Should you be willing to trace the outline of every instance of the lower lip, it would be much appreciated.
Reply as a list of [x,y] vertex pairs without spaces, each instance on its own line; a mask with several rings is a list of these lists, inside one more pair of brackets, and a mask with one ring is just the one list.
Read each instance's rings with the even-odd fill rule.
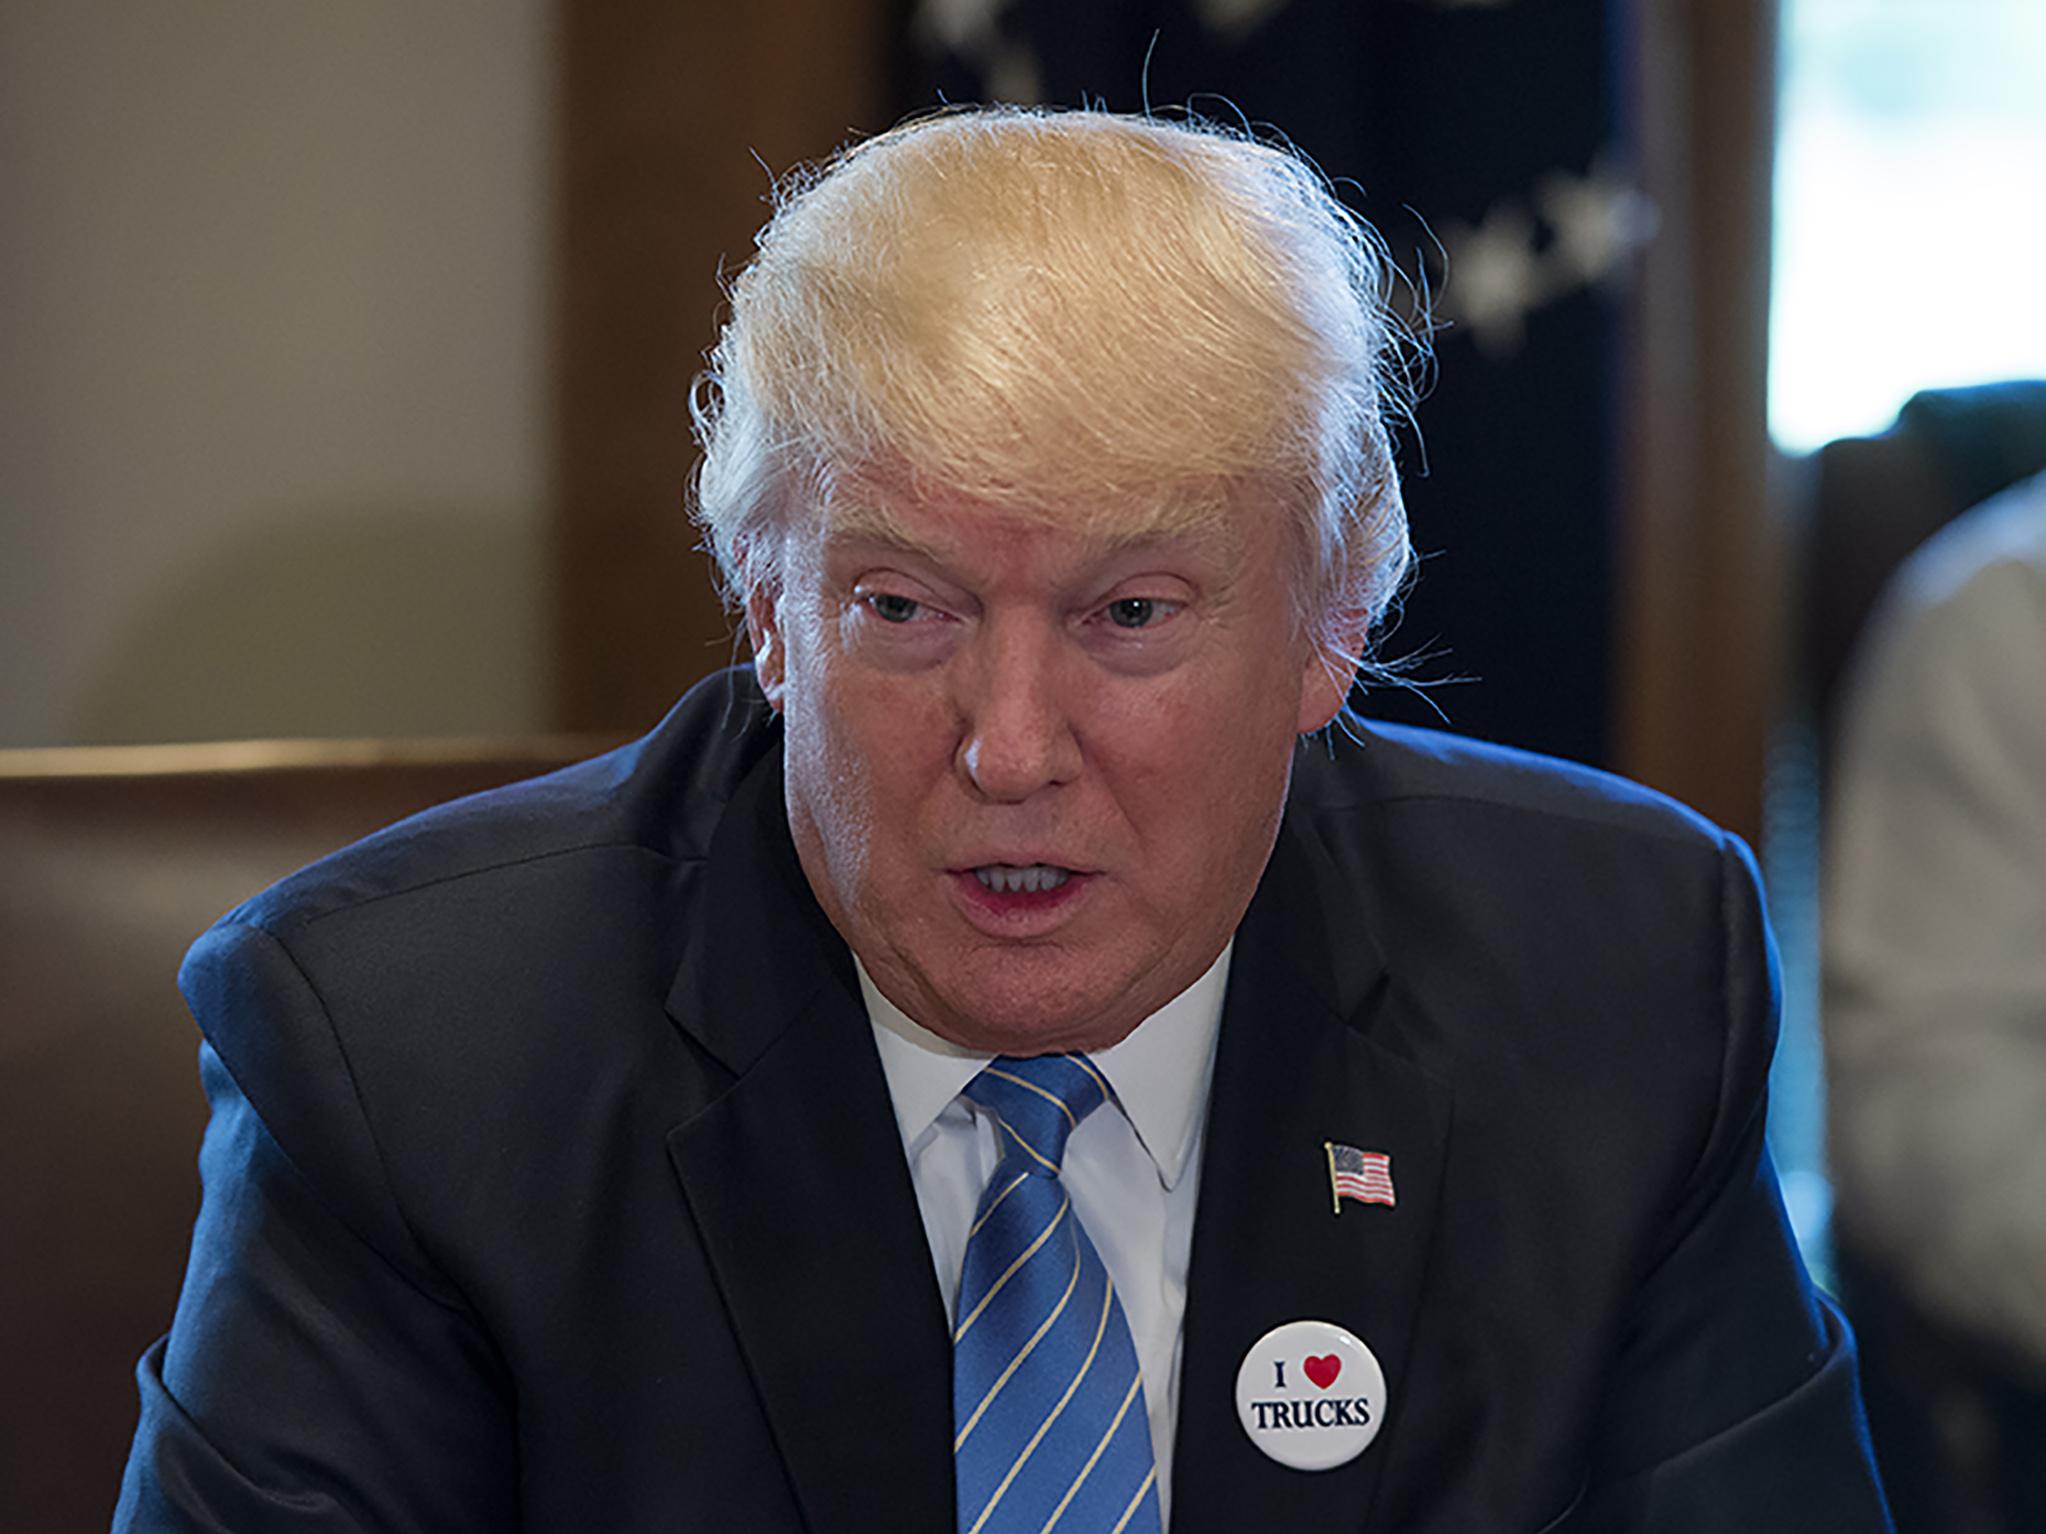
[[1034,891],[1003,892],[989,888],[970,870],[953,874],[953,882],[963,902],[971,912],[1017,935],[1049,925],[1079,899],[1093,876],[1075,873],[1056,887]]

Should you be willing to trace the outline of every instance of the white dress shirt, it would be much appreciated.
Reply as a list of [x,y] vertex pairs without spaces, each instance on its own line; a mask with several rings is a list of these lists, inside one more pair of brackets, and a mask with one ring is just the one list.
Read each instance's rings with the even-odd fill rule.
[[[1113,1098],[1080,1123],[1069,1139],[1061,1179],[1121,1298],[1141,1367],[1157,1472],[1161,1524],[1168,1517],[1173,1433],[1178,1403],[1181,1332],[1208,1094],[1233,943],[1201,977],[1118,1044],[1089,1056],[1113,1088]],[[927,1031],[886,1000],[860,966],[859,977],[893,1102],[948,1320],[953,1313],[969,1229],[982,1191],[1001,1157],[993,1117],[960,1093],[993,1055],[966,1050]]]

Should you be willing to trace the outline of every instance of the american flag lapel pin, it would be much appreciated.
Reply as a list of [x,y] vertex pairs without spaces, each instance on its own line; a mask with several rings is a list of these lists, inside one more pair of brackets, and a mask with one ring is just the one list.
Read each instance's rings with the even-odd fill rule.
[[1396,1207],[1396,1199],[1391,1170],[1391,1159],[1388,1153],[1362,1150],[1348,1145],[1324,1141],[1330,1179],[1333,1212],[1339,1216],[1341,1201],[1346,1198],[1361,1203]]

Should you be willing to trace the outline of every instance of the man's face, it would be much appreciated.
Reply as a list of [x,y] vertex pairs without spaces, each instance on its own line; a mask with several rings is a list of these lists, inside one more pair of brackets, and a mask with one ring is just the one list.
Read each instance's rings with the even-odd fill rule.
[[1122,538],[1006,517],[966,502],[889,501],[890,534],[820,525],[790,535],[782,589],[748,604],[760,680],[786,724],[787,809],[800,860],[817,898],[885,995],[930,1029],[970,1048],[1021,1054],[1108,1046],[1200,976],[1232,934],[1267,862],[1287,790],[1294,739],[1331,719],[1343,696],[1299,630],[1290,585],[1292,537],[1274,506],[1236,505],[1225,527]]

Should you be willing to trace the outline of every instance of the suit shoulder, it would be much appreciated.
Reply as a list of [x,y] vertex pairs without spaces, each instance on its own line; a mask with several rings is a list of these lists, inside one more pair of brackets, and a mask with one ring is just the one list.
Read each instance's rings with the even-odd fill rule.
[[1512,820],[1570,822],[1716,850],[1728,835],[1706,818],[1664,794],[1614,774],[1572,762],[1424,728],[1371,722],[1322,743],[1310,743],[1295,780],[1295,792],[1307,812],[1338,814],[1372,809],[1396,816],[1406,807],[1459,803]]
[[736,786],[767,751],[778,734],[748,671],[719,672],[691,690],[649,734],[612,751],[534,778],[450,801],[405,818],[302,868],[225,914],[220,925],[250,926],[278,935],[346,910],[456,881],[479,880],[574,856],[648,857],[671,863],[699,861]]

